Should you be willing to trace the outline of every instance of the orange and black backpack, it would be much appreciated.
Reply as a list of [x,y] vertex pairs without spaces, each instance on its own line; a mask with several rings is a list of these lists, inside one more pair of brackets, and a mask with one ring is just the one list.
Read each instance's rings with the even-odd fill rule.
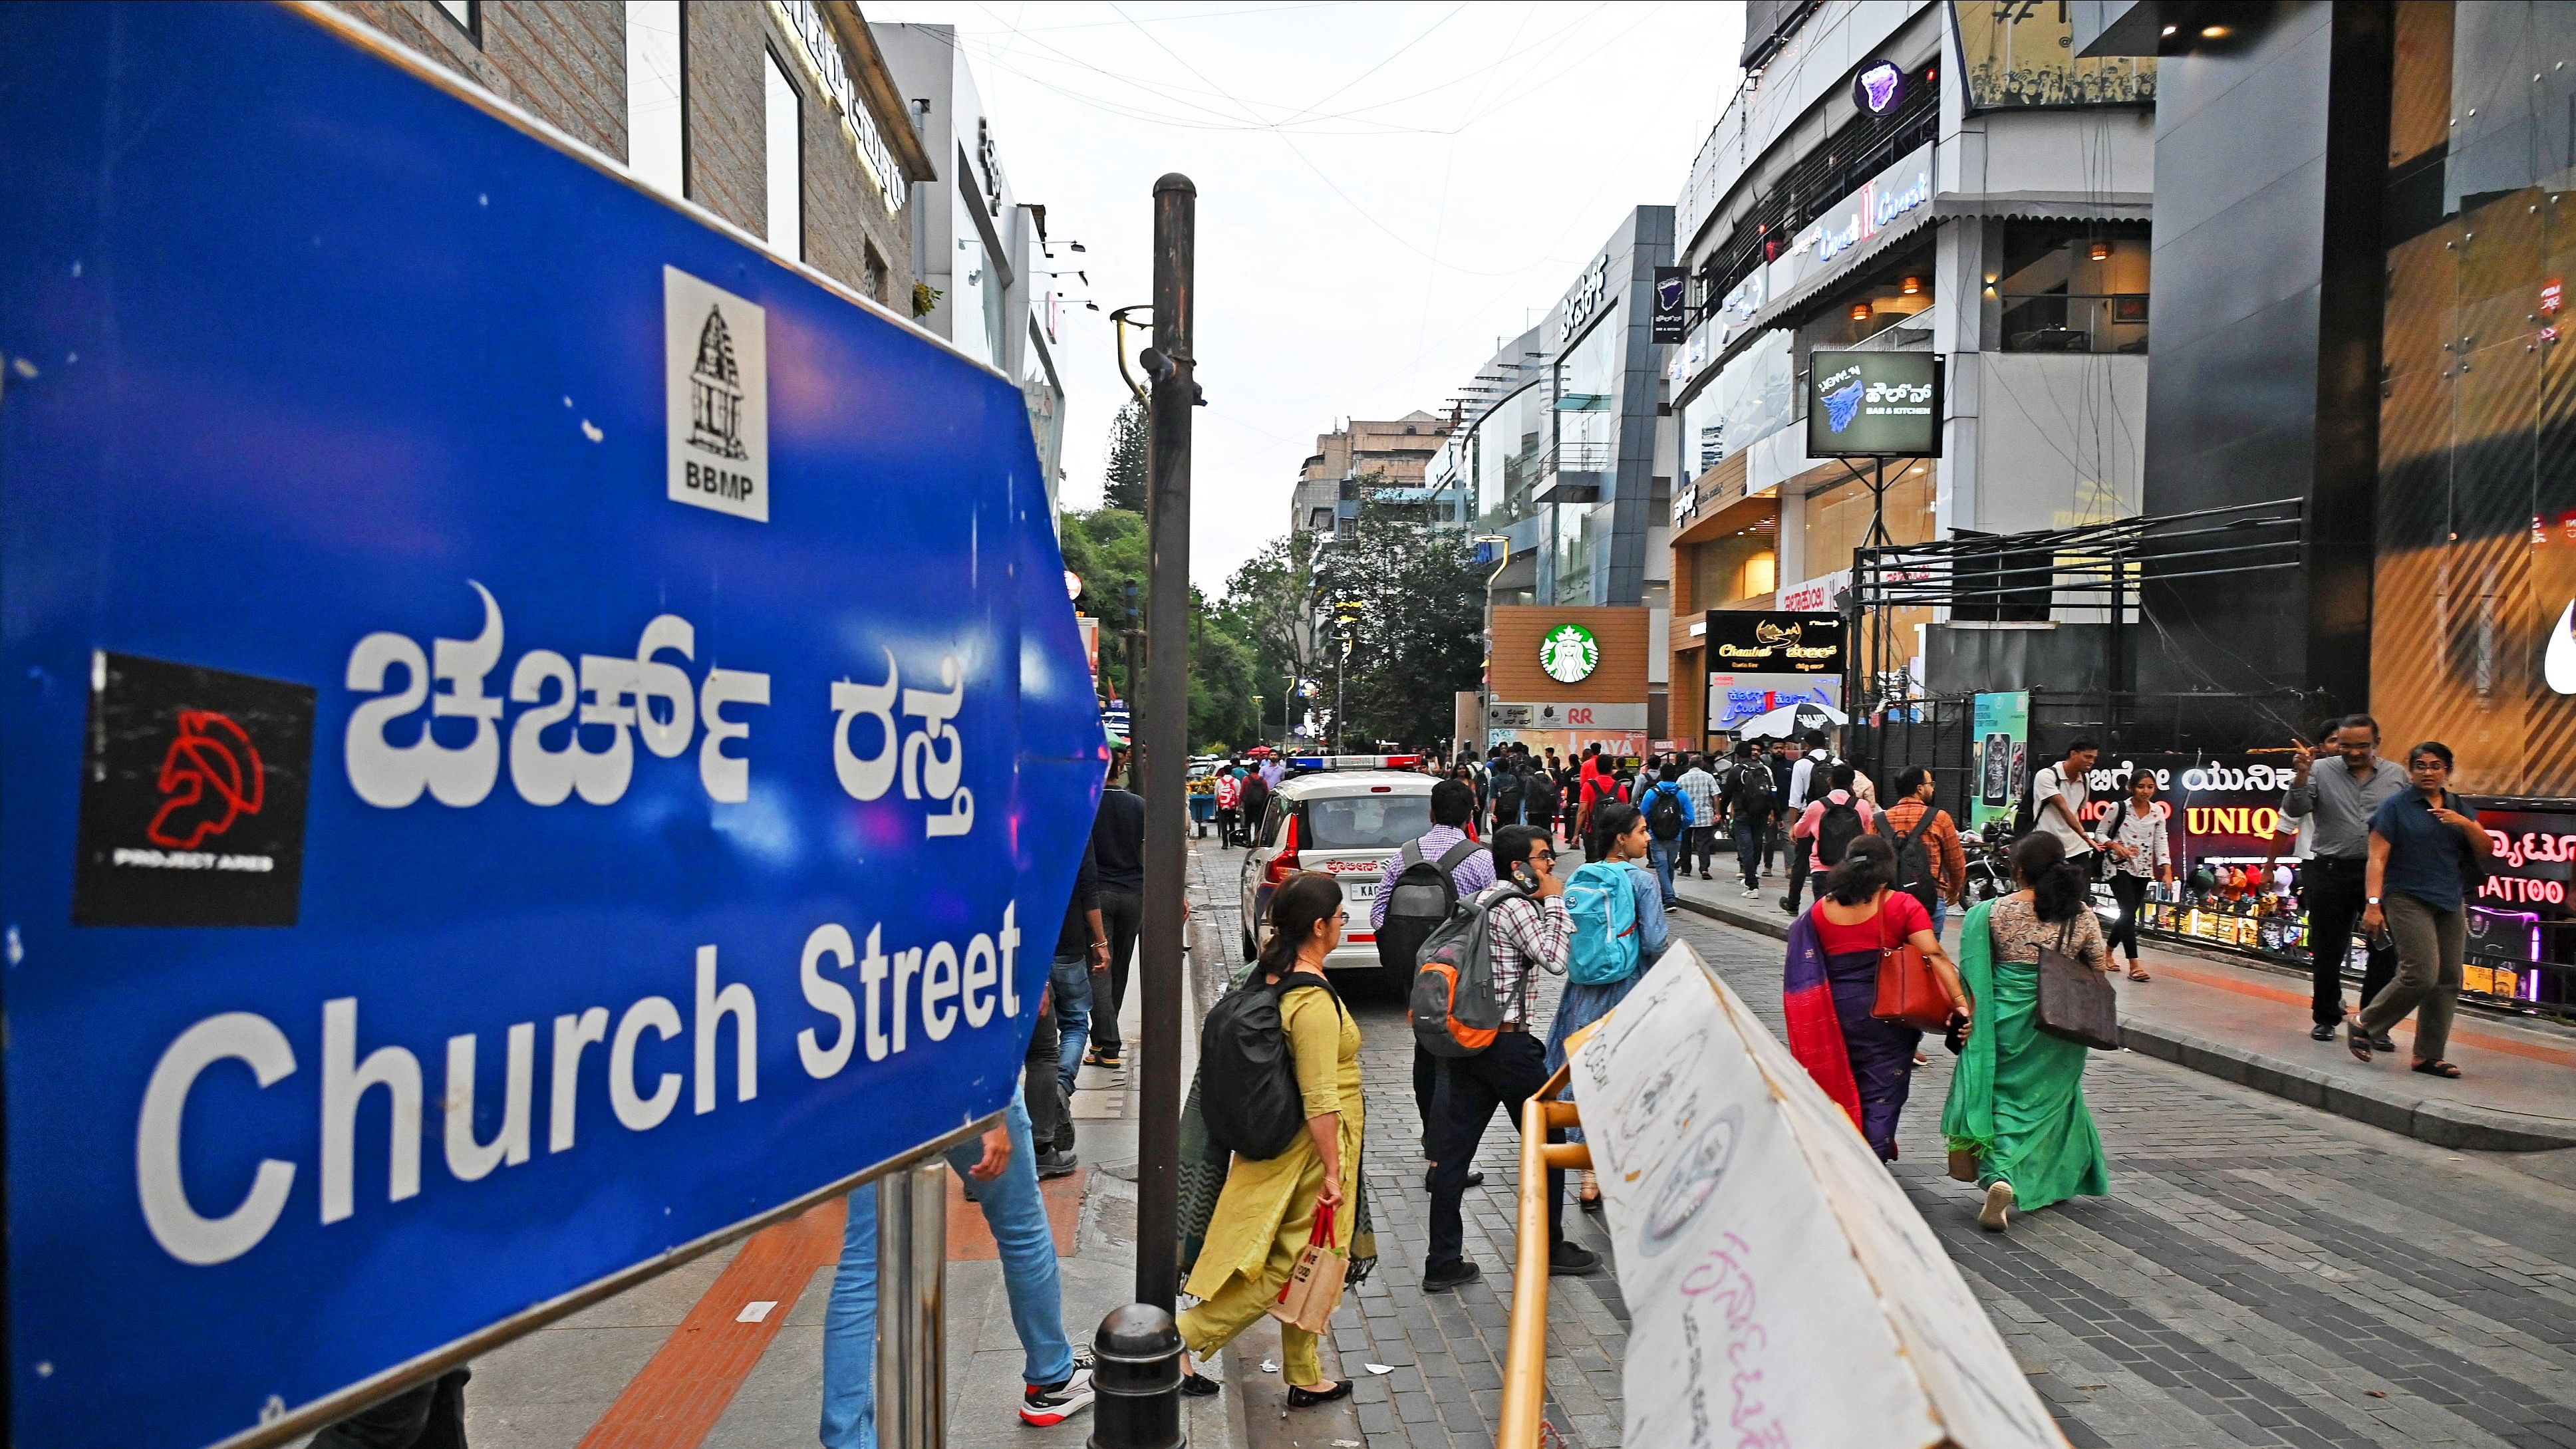
[[[1513,886],[1462,898],[1453,914],[1423,942],[1409,1000],[1408,1016],[1418,1043],[1431,1055],[1456,1058],[1478,1055],[1493,1043],[1505,1017],[1494,988],[1491,954],[1491,909],[1504,900],[1527,894]],[[1524,971],[1520,986],[1525,1021],[1530,972]]]

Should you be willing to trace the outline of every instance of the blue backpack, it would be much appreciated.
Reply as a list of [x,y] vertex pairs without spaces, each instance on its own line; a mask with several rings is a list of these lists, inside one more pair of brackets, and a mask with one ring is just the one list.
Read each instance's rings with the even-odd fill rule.
[[1568,980],[1579,985],[1607,985],[1623,980],[1637,972],[1641,961],[1636,905],[1630,877],[1634,866],[1593,861],[1580,867],[1566,884],[1565,897],[1573,928],[1568,965]]

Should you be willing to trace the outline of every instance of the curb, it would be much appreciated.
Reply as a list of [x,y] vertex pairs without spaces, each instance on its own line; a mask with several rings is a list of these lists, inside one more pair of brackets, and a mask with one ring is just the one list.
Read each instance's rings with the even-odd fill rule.
[[[2415,1097],[2387,1087],[2365,1092],[2319,1069],[2289,1063],[2160,1024],[2124,1023],[2121,1029],[2124,1045],[2130,1050],[2326,1112],[2446,1148],[2520,1152],[2576,1147],[2576,1122],[2539,1118],[2466,1104]],[[1775,898],[1766,892],[1759,911],[1724,907],[1683,897],[1676,908],[1775,939],[1786,940],[1791,919],[1770,908]]]

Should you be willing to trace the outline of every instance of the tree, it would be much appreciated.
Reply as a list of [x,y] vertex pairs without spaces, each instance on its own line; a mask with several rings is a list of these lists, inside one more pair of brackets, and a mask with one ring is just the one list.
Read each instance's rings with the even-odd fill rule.
[[1484,655],[1484,579],[1465,530],[1431,525],[1416,508],[1377,499],[1382,480],[1363,478],[1359,514],[1322,554],[1317,573],[1321,598],[1328,607],[1358,602],[1343,690],[1352,740],[1387,738],[1421,749],[1449,741],[1454,725],[1454,695],[1480,685]]
[[1280,718],[1269,706],[1276,699],[1281,710],[1294,711],[1284,698],[1291,679],[1314,680],[1321,666],[1324,642],[1315,624],[1321,597],[1316,565],[1320,544],[1315,535],[1300,531],[1272,540],[1231,575],[1216,615],[1233,636],[1245,642],[1251,650],[1255,691],[1265,696],[1264,716]]
[[1146,512],[1149,495],[1148,466],[1148,429],[1142,404],[1131,400],[1115,414],[1110,434],[1104,477],[1104,506],[1141,515]]
[[[1135,703],[1129,680],[1141,675],[1142,659],[1128,659],[1122,629],[1143,630],[1148,602],[1149,545],[1143,518],[1121,508],[1066,512],[1061,519],[1061,547],[1066,567],[1083,581],[1075,608],[1101,622],[1101,671],[1112,694]],[[1251,696],[1263,692],[1255,667],[1254,644],[1194,587],[1190,596],[1191,662],[1188,734],[1193,743],[1250,742],[1261,735]],[[1134,618],[1129,618],[1132,585]]]

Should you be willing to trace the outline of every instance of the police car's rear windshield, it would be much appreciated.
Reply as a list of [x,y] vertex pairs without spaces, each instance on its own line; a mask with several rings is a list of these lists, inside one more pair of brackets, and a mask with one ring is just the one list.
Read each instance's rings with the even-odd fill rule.
[[1304,803],[1300,847],[1322,850],[1398,848],[1431,828],[1430,801],[1426,794],[1358,796],[1314,798]]

